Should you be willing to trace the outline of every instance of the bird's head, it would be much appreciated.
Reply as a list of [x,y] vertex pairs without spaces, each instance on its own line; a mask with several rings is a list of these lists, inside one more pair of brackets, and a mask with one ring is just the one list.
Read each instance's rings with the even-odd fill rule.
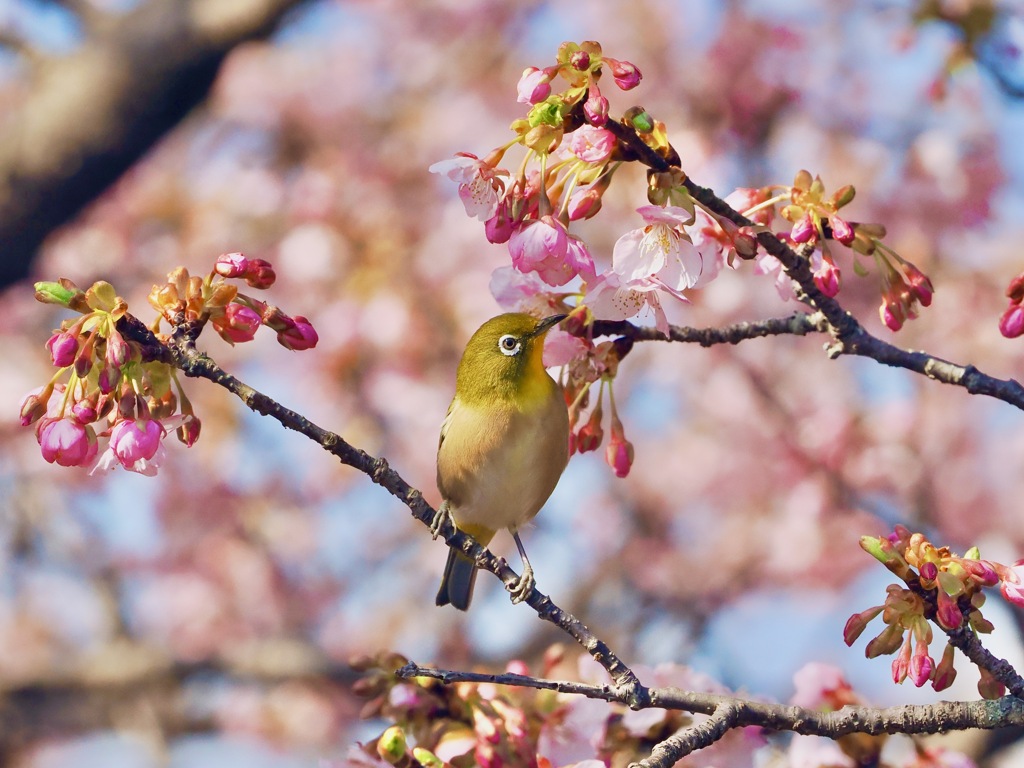
[[565,318],[564,314],[554,315],[541,320],[522,313],[508,313],[490,319],[477,330],[468,342],[459,366],[457,381],[457,396],[466,401],[487,403],[496,399],[516,402],[524,406],[534,397],[541,397],[550,392],[551,380],[544,368],[542,360],[544,337],[550,328]]

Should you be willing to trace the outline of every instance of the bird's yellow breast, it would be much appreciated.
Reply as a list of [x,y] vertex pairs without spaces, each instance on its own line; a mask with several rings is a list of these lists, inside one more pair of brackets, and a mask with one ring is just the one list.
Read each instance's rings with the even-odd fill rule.
[[453,401],[443,427],[438,455],[437,476],[439,490],[448,502],[456,524],[476,537],[489,539],[496,530],[520,526],[535,516],[553,490],[568,461],[568,416],[562,393],[545,372],[542,381],[523,383],[523,388],[515,403],[493,403],[486,405],[464,402],[458,395]]

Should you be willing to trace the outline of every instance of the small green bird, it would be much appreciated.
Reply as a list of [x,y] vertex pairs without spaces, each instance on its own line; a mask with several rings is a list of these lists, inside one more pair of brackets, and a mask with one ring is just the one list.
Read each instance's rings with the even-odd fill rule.
[[[442,426],[437,459],[437,484],[443,500],[432,526],[435,538],[449,515],[455,526],[486,546],[499,529],[511,530],[524,564],[523,573],[511,592],[514,603],[522,601],[534,586],[533,572],[517,530],[536,515],[554,489],[569,459],[569,420],[562,388],[547,374],[542,361],[543,340],[548,330],[567,316],[558,314],[539,321],[527,314],[511,313],[494,317],[479,328],[466,345],[457,373],[456,392]],[[470,604],[477,572],[474,562],[461,552],[451,548],[435,604],[466,610]]]

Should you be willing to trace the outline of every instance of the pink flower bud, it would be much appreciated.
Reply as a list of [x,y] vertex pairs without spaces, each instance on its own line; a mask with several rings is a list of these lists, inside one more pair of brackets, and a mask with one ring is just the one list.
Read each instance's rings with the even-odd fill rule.
[[108,366],[119,368],[129,360],[131,352],[128,344],[120,333],[115,331],[107,338],[106,345],[106,352],[105,359]]
[[95,434],[91,427],[85,426],[73,419],[48,419],[41,422],[37,433],[37,437],[43,457],[48,462],[67,467],[76,466],[84,466],[92,462],[96,455],[98,448]]
[[844,642],[850,647],[862,633],[868,624],[882,612],[884,606],[875,606],[859,613],[852,615],[845,624],[843,632]]
[[308,320],[302,316],[297,316],[291,320],[290,326],[286,329],[278,332],[277,339],[280,344],[289,350],[301,351],[315,347],[318,341],[318,334]]
[[197,441],[200,434],[201,426],[201,420],[193,415],[188,415],[182,425],[177,428],[176,434],[180,442],[190,447]]
[[629,90],[637,86],[642,79],[642,75],[639,69],[631,63],[626,61],[621,61],[608,57],[604,57],[603,62],[608,64],[611,70],[613,78],[618,87],[623,90]]
[[851,245],[855,237],[855,231],[848,222],[838,216],[833,215],[829,220],[832,231],[833,238],[837,241],[847,246]]
[[923,307],[930,306],[934,292],[933,286],[929,278],[913,265],[907,265],[907,276],[911,291]]
[[603,430],[601,424],[603,413],[599,402],[591,414],[586,424],[583,425],[578,432],[576,440],[576,448],[580,454],[587,452],[594,451],[600,446],[603,439]]
[[258,289],[266,289],[272,286],[276,279],[276,275],[274,270],[270,263],[262,259],[250,259],[244,276],[247,284],[251,287]]
[[111,394],[117,387],[121,379],[121,372],[120,368],[109,366],[104,366],[100,371],[98,377],[98,388],[102,394]]
[[38,389],[30,393],[23,399],[20,410],[20,422],[22,426],[28,426],[36,422],[46,414],[48,401],[52,391],[52,387]]
[[897,301],[885,301],[880,305],[879,312],[882,322],[891,330],[895,332],[900,330],[905,320],[905,316],[901,306]]
[[935,663],[928,654],[928,647],[919,643],[914,651],[914,655],[910,657],[910,666],[907,671],[907,675],[912,683],[919,688],[930,680],[935,669]]
[[1014,303],[1021,303],[1024,299],[1024,271],[1013,278],[1009,284],[1006,291],[1006,295]]
[[608,100],[600,94],[596,82],[592,82],[590,86],[588,97],[584,105],[584,112],[589,122],[595,126],[602,126],[606,123],[608,118],[609,104]]
[[790,236],[794,243],[805,243],[811,241],[817,233],[813,218],[810,213],[807,213],[796,222],[792,228]]
[[98,415],[95,403],[89,400],[82,400],[75,403],[72,407],[72,412],[76,420],[82,424],[89,424],[96,420]]
[[570,221],[575,221],[592,217],[601,210],[602,202],[601,192],[593,188],[577,187],[570,197],[567,209]]
[[1024,607],[1024,587],[1021,577],[1024,572],[1024,561],[1019,561],[1011,567],[1007,569],[1007,572],[1000,584],[1000,592],[1006,600],[1020,607]]
[[74,361],[79,348],[77,336],[61,331],[52,335],[46,343],[46,347],[50,352],[53,363],[56,367],[62,368],[71,365]]
[[535,104],[546,100],[551,92],[550,80],[552,76],[546,70],[542,70],[535,67],[527,67],[524,71],[517,86],[518,97],[517,101],[521,103]]
[[260,315],[248,306],[230,302],[224,309],[224,314],[212,319],[212,324],[220,336],[226,341],[231,344],[248,342],[252,340],[261,323]]
[[570,55],[569,62],[573,69],[580,71],[584,71],[588,70],[591,64],[591,58],[589,52],[582,50],[577,50]]
[[1007,338],[1015,338],[1024,334],[1024,308],[1019,304],[1011,304],[1003,314],[999,321],[999,328],[1001,333]]
[[629,474],[634,458],[634,450],[632,444],[627,440],[623,439],[617,439],[613,431],[612,437],[606,449],[605,458],[607,463],[613,470],[616,476],[620,478],[624,478]]
[[929,561],[924,563],[919,567],[921,578],[930,581],[934,581],[938,575],[938,569],[935,563]]
[[127,469],[133,469],[140,460],[147,461],[153,458],[160,446],[160,442],[165,432],[161,423],[153,419],[127,419],[117,423],[111,431],[110,440],[111,447],[118,461]]
[[245,275],[249,269],[249,260],[240,252],[221,254],[217,259],[214,266],[214,271],[219,275],[226,278],[236,278]]
[[936,618],[939,624],[945,629],[950,630],[959,628],[963,620],[963,615],[957,603],[956,599],[952,597],[940,586],[937,590],[937,609]]
[[911,661],[911,636],[908,634],[900,647],[899,652],[893,660],[891,669],[893,682],[897,684],[902,684],[906,678],[908,673]]
[[840,287],[840,271],[833,261],[827,256],[823,256],[821,266],[813,275],[814,282],[822,293],[829,297],[834,297],[838,294]]
[[616,145],[616,140],[613,134],[608,130],[591,125],[584,125],[573,132],[570,142],[570,151],[583,162],[595,165],[599,165],[607,161]]
[[512,215],[507,203],[503,201],[497,207],[495,214],[485,222],[485,234],[489,242],[497,244],[508,242],[515,228],[518,223]]

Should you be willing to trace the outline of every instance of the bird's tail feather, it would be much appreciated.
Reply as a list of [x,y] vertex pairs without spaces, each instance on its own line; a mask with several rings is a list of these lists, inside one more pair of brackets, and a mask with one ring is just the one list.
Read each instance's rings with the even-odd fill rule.
[[449,604],[460,610],[467,610],[471,601],[477,574],[477,569],[473,561],[461,552],[450,548],[440,587],[436,599],[436,605],[441,606]]

